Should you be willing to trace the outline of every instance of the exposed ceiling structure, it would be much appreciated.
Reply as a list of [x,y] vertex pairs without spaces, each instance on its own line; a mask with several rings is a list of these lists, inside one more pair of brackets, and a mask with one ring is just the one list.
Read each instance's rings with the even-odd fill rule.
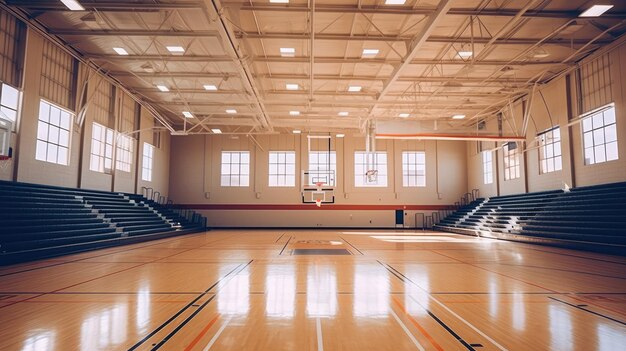
[[626,1],[612,1],[614,7],[600,17],[578,17],[596,1],[581,0],[407,0],[400,5],[385,4],[391,0],[281,0],[79,1],[84,11],[69,11],[59,0],[4,1],[8,6],[21,12],[118,80],[167,118],[175,129],[191,133],[208,133],[217,128],[225,132],[245,133],[290,132],[296,130],[319,132],[359,132],[369,118],[379,121],[438,121],[443,133],[471,128],[475,121],[491,116],[509,103],[572,67],[578,60],[626,33]]

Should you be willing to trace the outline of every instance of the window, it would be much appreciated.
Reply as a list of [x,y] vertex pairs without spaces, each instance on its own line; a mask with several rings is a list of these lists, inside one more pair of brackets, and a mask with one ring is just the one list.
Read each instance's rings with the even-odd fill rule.
[[7,84],[0,83],[0,117],[7,119],[11,121],[13,125],[13,131],[15,131],[15,123],[17,119],[17,115],[19,96],[19,91],[11,86]]
[[375,181],[370,182],[367,178],[366,174],[368,166],[367,162],[368,154],[365,152],[356,152],[355,153],[355,187],[387,187],[387,152],[377,152],[374,154],[369,154],[370,160],[370,165],[374,164],[374,168],[378,173]]
[[221,171],[221,186],[240,187],[244,187],[249,186],[250,153],[246,151],[235,152],[227,151],[222,152]]
[[618,159],[617,131],[616,127],[615,109],[612,103],[608,108],[599,111],[582,120],[583,142],[585,160],[585,164],[588,165],[610,161]]
[[403,183],[403,187],[426,187],[425,161],[425,152],[403,152],[402,155]]
[[131,170],[133,145],[134,139],[127,135],[119,134],[117,139],[116,154],[116,169],[120,171],[126,172],[130,172]]
[[516,142],[510,142],[505,144],[503,149],[504,151],[504,180],[510,180],[515,179],[520,177],[520,163],[519,150],[518,146]]
[[42,161],[54,163],[62,165],[68,165],[71,125],[73,116],[69,112],[47,102],[41,99],[40,105],[38,126],[36,152],[36,159]]
[[295,186],[295,151],[269,151],[269,187],[291,187]]
[[492,152],[490,151],[483,151],[482,154],[483,172],[483,176],[484,184],[492,184],[493,182],[493,167]]
[[540,158],[540,173],[542,174],[562,170],[561,142],[560,141],[560,129],[558,126],[538,135],[538,137],[540,144],[539,154]]
[[92,134],[91,156],[90,159],[90,170],[92,171],[104,173],[105,172],[110,172],[112,167],[114,131],[97,123],[93,123]]
[[327,185],[334,186],[336,179],[336,151],[311,151],[309,154],[309,164],[308,169],[310,173],[309,182],[312,186],[317,181],[323,182]]
[[152,181],[153,160],[154,152],[154,146],[144,142],[143,148],[142,169],[142,180],[147,181]]

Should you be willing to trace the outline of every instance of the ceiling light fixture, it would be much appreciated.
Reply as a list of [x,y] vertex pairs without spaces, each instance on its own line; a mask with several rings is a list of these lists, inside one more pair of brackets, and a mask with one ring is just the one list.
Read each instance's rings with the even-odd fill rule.
[[293,134],[301,134],[301,131],[299,130],[293,130],[293,132],[292,130]]
[[280,53],[282,57],[294,57],[295,55],[295,48],[280,48]]
[[270,3],[289,3],[289,0],[269,0]]
[[183,111],[182,113],[184,117],[189,118],[193,118],[193,116],[191,112],[187,111]]
[[78,1],[74,0],[61,0],[62,3],[69,9],[73,11],[84,11],[85,9]]
[[402,118],[406,118],[410,116],[410,114],[408,113],[400,113],[398,116]]
[[337,139],[338,138],[342,138],[345,137],[345,134],[343,134],[339,133],[341,134],[336,134]]
[[185,51],[185,49],[181,46],[166,46],[167,50],[171,52],[172,53],[184,53]]
[[360,92],[362,88],[361,86],[349,86],[348,91],[351,92]]
[[348,116],[349,114],[349,112],[343,111],[341,112],[339,112],[338,115],[341,116]]
[[169,88],[167,86],[161,85],[157,85],[156,87],[162,92],[169,92]]
[[300,111],[289,111],[289,114],[292,116],[296,116],[300,115]]
[[222,133],[221,129],[215,128],[210,130],[215,134],[220,134]]
[[463,114],[456,114],[452,116],[452,119],[461,120],[459,119],[464,119],[466,116]]
[[362,57],[365,58],[372,58],[376,56],[379,52],[379,49],[363,49],[362,53]]
[[213,85],[205,85],[203,86],[205,90],[210,91],[214,91],[218,90],[217,86]]
[[466,59],[470,58],[473,54],[473,53],[474,52],[470,51],[463,50],[458,52],[458,56],[464,59]]
[[130,54],[123,48],[118,47],[114,47],[113,50],[119,55],[126,56]]
[[605,13],[607,11],[614,7],[614,5],[609,5],[597,4],[592,6],[588,9],[579,15],[579,17],[598,17]]
[[228,114],[236,114],[237,112],[237,110],[233,109],[227,109],[224,111]]
[[385,5],[404,5],[406,1],[407,0],[386,0],[385,3]]
[[297,90],[299,89],[299,85],[298,84],[288,83],[286,85],[286,89],[289,90]]

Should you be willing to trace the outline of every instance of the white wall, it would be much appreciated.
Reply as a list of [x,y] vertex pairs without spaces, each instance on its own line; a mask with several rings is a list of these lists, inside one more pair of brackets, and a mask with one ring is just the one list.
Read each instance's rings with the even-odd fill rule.
[[[365,151],[365,136],[349,136],[332,139],[332,148],[337,154],[337,182],[335,190],[335,206],[323,205],[321,210],[317,210],[314,205],[306,205],[314,211],[304,210],[300,207],[286,209],[281,205],[302,205],[300,174],[296,178],[296,187],[268,187],[268,151],[296,151],[296,168],[298,173],[308,168],[308,144],[306,135],[255,135],[259,147],[246,136],[209,135],[181,136],[172,137],[170,172],[170,197],[176,204],[185,204],[198,210],[212,204],[216,209],[202,211],[209,219],[209,224],[215,226],[319,226],[393,227],[395,223],[394,210],[408,206],[405,218],[406,226],[415,227],[415,206],[428,214],[432,213],[432,208],[453,204],[467,191],[466,150],[463,142],[440,141],[405,141],[377,140],[376,151],[386,151],[388,155],[388,187],[363,188],[354,186],[354,151]],[[221,151],[249,150],[251,154],[251,178],[249,187],[224,187],[220,185]],[[426,187],[410,188],[402,186],[401,151],[426,151]],[[238,210],[220,210],[220,205],[244,205]],[[273,210],[257,210],[253,206],[266,204],[276,205]],[[341,205],[354,205],[342,210]],[[326,147],[317,150],[326,151]],[[377,208],[370,205],[382,206]]]

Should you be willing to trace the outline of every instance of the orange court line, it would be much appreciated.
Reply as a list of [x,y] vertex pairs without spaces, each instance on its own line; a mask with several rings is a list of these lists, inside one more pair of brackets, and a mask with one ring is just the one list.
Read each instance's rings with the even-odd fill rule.
[[188,351],[192,350],[195,346],[205,335],[214,324],[219,319],[220,315],[218,314],[212,319],[192,341],[184,350],[184,351]]
[[438,351],[444,351],[444,350],[432,337],[415,319],[410,316],[402,304],[394,297],[392,297],[392,298],[394,302],[398,307],[411,322],[429,341]]

